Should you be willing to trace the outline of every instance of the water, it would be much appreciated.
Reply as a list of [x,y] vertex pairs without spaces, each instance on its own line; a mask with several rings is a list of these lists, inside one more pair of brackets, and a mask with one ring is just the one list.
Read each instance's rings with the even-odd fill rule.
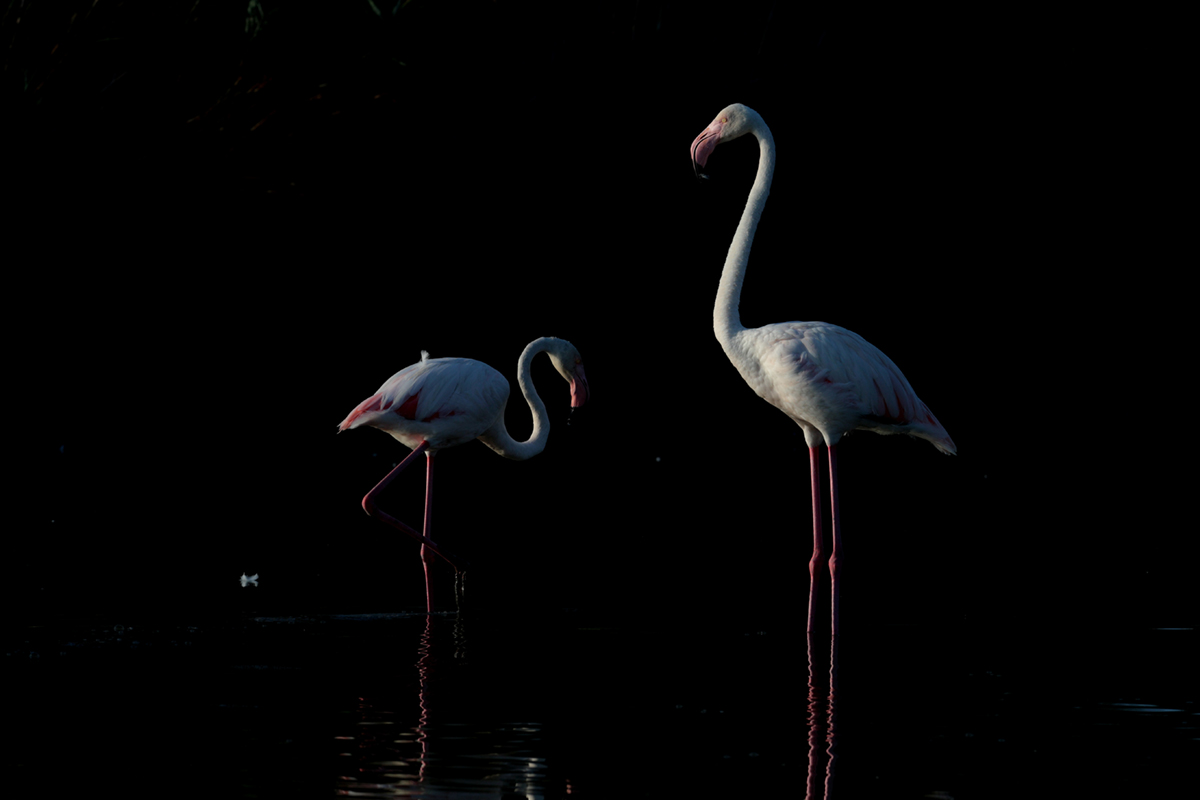
[[5,647],[5,781],[31,794],[62,796],[115,788],[124,795],[234,797],[819,797],[1173,797],[1200,753],[1194,631],[1149,629],[1105,632],[1065,626],[1041,632],[894,626],[849,631],[840,639],[831,715],[828,638],[815,637],[810,658],[803,633],[774,614],[701,620],[672,616],[600,615],[566,611],[553,614],[230,616],[195,624],[141,618],[60,620],[10,631]]

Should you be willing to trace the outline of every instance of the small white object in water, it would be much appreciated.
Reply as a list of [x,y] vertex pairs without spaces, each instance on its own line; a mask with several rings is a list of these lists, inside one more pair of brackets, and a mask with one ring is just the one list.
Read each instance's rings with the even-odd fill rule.
[[258,574],[249,577],[248,578],[244,572],[240,578],[240,582],[243,588],[250,584],[258,586]]

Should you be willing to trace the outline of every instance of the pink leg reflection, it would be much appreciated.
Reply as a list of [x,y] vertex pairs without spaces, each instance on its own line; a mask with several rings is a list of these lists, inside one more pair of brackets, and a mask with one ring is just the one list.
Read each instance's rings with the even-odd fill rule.
[[[816,650],[813,632],[808,632],[807,637],[808,663],[809,668],[808,721],[809,728],[808,745],[808,769],[805,800],[832,800],[835,769],[837,728],[835,719],[838,654],[838,636],[831,636],[827,680],[821,678],[822,671],[817,669],[814,658]],[[823,783],[820,778],[822,761],[824,765]],[[823,739],[826,747],[820,747]]]

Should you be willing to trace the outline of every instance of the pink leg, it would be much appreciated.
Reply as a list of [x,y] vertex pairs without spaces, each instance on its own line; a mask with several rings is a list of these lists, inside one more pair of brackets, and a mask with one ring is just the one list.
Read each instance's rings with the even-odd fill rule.
[[431,583],[431,569],[434,556],[430,546],[425,543],[431,542],[432,518],[432,494],[434,453],[427,452],[427,475],[425,501],[425,511],[423,533],[423,542],[421,548],[421,557],[424,568],[427,603],[427,613],[433,613]]
[[814,630],[819,576],[823,566],[824,557],[821,512],[821,497],[819,481],[820,460],[818,452],[820,447],[810,447],[810,472],[813,519],[813,554],[809,564],[810,578],[810,589],[808,609],[807,629],[810,634]]
[[832,550],[829,561],[829,568],[831,579],[832,633],[836,636],[839,630],[840,592],[840,585],[841,561],[844,557],[839,507],[838,492],[836,445],[828,446],[830,474],[831,504]]
[[[428,449],[428,443],[422,443],[386,476],[363,498],[362,507],[367,514],[386,523],[419,541],[435,555],[441,557],[457,570],[465,570],[468,563],[463,559],[438,546],[424,534],[420,533],[379,508],[376,503],[376,496],[393,481],[395,477],[414,461],[417,457]],[[427,494],[429,489],[427,480]]]

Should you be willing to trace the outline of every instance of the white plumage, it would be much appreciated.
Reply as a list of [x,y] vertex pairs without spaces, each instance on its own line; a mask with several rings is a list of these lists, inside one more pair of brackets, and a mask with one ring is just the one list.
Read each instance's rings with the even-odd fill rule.
[[483,362],[462,358],[428,358],[428,351],[422,351],[421,360],[394,374],[373,394],[357,406],[339,426],[339,432],[365,425],[384,430],[412,450],[425,440],[431,452],[469,442],[491,427],[502,414],[510,393],[509,382],[496,370]]

